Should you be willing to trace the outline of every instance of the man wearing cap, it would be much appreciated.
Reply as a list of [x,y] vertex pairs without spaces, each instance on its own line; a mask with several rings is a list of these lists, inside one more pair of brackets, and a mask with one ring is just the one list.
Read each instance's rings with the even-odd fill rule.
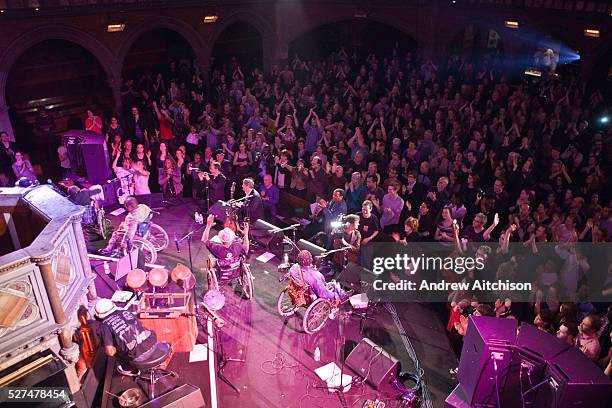
[[98,251],[100,254],[107,255],[111,254],[117,244],[120,236],[118,232],[124,232],[123,238],[120,244],[122,248],[127,247],[127,243],[133,239],[138,229],[138,225],[146,220],[151,216],[152,210],[146,204],[139,204],[135,197],[128,197],[125,202],[124,205],[128,213],[125,218],[123,223],[119,227],[112,235],[106,247]]
[[109,299],[99,299],[95,306],[95,315],[97,319],[101,321],[100,329],[100,333],[105,352],[109,356],[113,356],[118,358],[123,366],[119,365],[118,370],[123,374],[128,374],[125,369],[132,361],[146,358],[154,349],[157,342],[155,333],[145,328],[136,317],[133,313],[125,310],[118,310],[113,302]]
[[230,280],[238,277],[240,273],[240,263],[243,257],[247,256],[249,249],[249,237],[248,239],[249,226],[246,222],[243,230],[244,240],[242,244],[240,239],[236,238],[234,231],[227,227],[221,230],[217,236],[221,244],[209,240],[209,236],[211,228],[214,223],[214,215],[207,216],[207,221],[201,241],[205,244],[210,253],[216,258],[218,267],[219,279],[222,281]]

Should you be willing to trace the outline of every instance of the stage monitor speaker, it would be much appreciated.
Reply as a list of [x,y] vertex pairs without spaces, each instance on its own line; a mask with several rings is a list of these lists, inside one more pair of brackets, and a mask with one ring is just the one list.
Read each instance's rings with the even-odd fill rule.
[[206,406],[202,393],[199,387],[189,384],[184,384],[164,394],[149,401],[145,404],[140,406],[140,408],[201,408]]
[[[512,360],[513,349],[516,343],[517,323],[516,319],[507,319],[481,316],[475,317],[470,315],[467,331],[464,339],[459,366],[458,377],[469,403],[473,405],[480,404],[484,405],[488,404],[497,405],[497,396],[495,392],[490,392],[496,387],[495,380],[499,386],[505,383],[506,375]],[[496,360],[497,369],[495,373],[493,358]]]
[[104,200],[102,204],[103,207],[114,205],[118,203],[117,198],[116,192],[120,187],[121,185],[119,180],[108,183],[103,183],[99,184],[102,186],[104,196]]
[[302,250],[306,250],[310,251],[313,256],[314,257],[318,256],[326,252],[325,248],[323,248],[310,242],[303,239],[300,239],[296,244],[299,249]]
[[381,347],[368,338],[363,338],[351,352],[347,357],[345,361],[346,366],[348,367],[377,390],[393,382],[397,377],[400,371],[400,362],[388,353]]
[[271,252],[280,256],[283,252],[283,248],[284,232],[269,232],[279,228],[272,224],[267,222],[262,219],[258,219],[251,227],[251,235],[256,242],[270,252]]
[[447,397],[444,402],[444,408],[471,408],[471,405],[467,402],[466,397],[464,391],[459,383],[452,392]]
[[612,406],[612,380],[605,376],[601,369],[591,361],[578,349],[574,347],[570,348],[550,360],[544,375],[548,382],[541,386],[541,391],[537,394],[537,398],[533,406],[538,407],[563,408],[603,408]]
[[159,208],[163,208],[163,193],[150,193],[152,194],[138,195],[134,196],[138,201],[138,203],[146,205],[153,209]]

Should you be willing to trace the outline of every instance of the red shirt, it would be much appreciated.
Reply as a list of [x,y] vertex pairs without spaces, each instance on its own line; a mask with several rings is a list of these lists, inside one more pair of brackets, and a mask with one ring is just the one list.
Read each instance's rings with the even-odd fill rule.
[[171,140],[175,138],[175,136],[173,133],[172,125],[168,119],[163,115],[159,115],[158,117],[160,128],[160,139],[163,140]]

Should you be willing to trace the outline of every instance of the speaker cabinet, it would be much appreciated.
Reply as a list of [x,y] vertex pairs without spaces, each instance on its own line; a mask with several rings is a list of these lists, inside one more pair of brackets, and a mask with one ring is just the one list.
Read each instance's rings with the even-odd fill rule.
[[542,390],[537,395],[535,406],[539,407],[564,408],[601,408],[610,407],[612,403],[612,381],[604,375],[601,369],[594,363],[586,358],[582,352],[576,348],[570,347],[564,352],[549,360],[544,377],[549,382],[541,386]]
[[[495,390],[496,384],[501,389],[506,377],[506,373],[510,366],[513,349],[516,342],[517,320],[482,316],[476,317],[470,316],[467,330],[464,340],[459,367],[458,378],[465,393],[466,399],[471,405],[482,404],[497,404],[497,398]],[[498,367],[496,371],[494,361]]]
[[366,382],[378,390],[394,381],[397,377],[400,371],[400,362],[388,353],[381,347],[368,338],[363,338],[346,358],[345,363],[349,368],[362,378],[365,378]]
[[86,178],[93,183],[105,183],[111,176],[109,156],[104,136],[95,132],[80,130],[68,130],[63,137],[67,143],[67,147],[73,173]]
[[251,236],[256,242],[258,244],[264,247],[268,251],[280,256],[283,252],[283,248],[284,232],[269,232],[278,228],[274,225],[265,221],[262,219],[258,219],[251,227]]

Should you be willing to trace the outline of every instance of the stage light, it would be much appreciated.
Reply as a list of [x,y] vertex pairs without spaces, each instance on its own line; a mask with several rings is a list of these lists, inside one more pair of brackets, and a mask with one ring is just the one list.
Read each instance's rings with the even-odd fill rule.
[[607,116],[602,116],[599,120],[601,124],[608,124],[610,120],[610,117],[606,115]]
[[508,28],[513,29],[517,29],[519,28],[519,24],[518,21],[508,20],[506,21],[505,22],[505,26]]
[[355,11],[354,16],[354,18],[367,18],[367,14],[366,12],[362,10],[357,10],[359,11]]
[[214,23],[218,20],[218,15],[206,15],[203,19],[203,23],[207,24]]
[[340,221],[332,221],[330,224],[331,228],[336,229],[340,228],[342,226],[342,222]]
[[108,24],[107,28],[107,32],[112,33],[116,32],[120,32],[124,31],[125,27],[125,24],[123,23],[114,23],[112,24]]
[[588,37],[599,38],[600,36],[600,31],[597,29],[584,29],[584,35]]
[[542,76],[542,72],[541,71],[534,68],[527,68],[524,72],[525,75],[535,77],[540,77]]

